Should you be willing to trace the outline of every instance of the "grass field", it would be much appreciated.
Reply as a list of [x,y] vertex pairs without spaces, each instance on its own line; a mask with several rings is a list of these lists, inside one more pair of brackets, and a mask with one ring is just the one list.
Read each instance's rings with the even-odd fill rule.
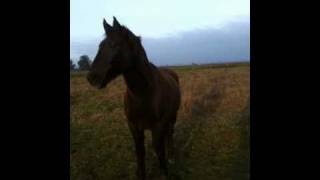
[[[250,68],[248,64],[241,64],[232,66],[199,66],[173,67],[180,77],[182,100],[175,129],[175,161],[169,165],[170,179],[179,180],[234,180],[249,179],[249,147],[250,77]],[[100,180],[135,179],[136,161],[134,150],[133,140],[129,131],[123,109],[123,97],[125,90],[125,85],[121,76],[109,84],[107,88],[101,90],[97,90],[89,85],[85,78],[85,72],[71,73],[70,85],[71,123],[71,145],[70,164],[72,180]],[[146,166],[148,179],[157,179],[159,173],[158,162],[151,145],[151,133],[146,130]]]

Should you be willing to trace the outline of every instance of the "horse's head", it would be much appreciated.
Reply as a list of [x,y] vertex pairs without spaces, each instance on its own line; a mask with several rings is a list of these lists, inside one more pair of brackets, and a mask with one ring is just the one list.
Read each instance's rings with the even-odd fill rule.
[[113,16],[113,26],[108,24],[104,18],[103,24],[106,36],[106,38],[101,41],[97,54],[91,66],[90,71],[87,76],[87,78],[90,84],[98,88],[103,88],[110,82],[118,76],[131,68],[133,64],[132,59],[136,55],[136,51],[137,43],[141,44],[139,37],[137,37],[126,28],[120,25],[116,18]]

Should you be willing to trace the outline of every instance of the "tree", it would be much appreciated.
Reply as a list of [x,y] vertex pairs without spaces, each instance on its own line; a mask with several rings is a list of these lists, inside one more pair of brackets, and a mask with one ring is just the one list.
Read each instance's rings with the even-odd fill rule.
[[83,55],[81,56],[80,57],[80,58],[78,62],[79,70],[89,70],[91,63],[90,59],[87,55]]
[[71,58],[70,60],[70,71],[75,70],[75,65],[72,60]]

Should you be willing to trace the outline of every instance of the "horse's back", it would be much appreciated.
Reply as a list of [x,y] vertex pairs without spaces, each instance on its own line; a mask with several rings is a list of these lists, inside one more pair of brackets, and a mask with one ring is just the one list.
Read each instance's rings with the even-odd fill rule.
[[178,76],[173,70],[165,68],[161,68],[159,69],[160,71],[163,75],[168,76],[168,75],[175,80],[178,85],[179,85],[179,77]]
[[162,95],[162,101],[165,101],[166,106],[171,108],[175,111],[177,111],[180,105],[181,95],[180,91],[179,78],[177,74],[172,70],[165,68],[159,68],[160,73],[164,81],[162,81],[163,83],[161,87]]

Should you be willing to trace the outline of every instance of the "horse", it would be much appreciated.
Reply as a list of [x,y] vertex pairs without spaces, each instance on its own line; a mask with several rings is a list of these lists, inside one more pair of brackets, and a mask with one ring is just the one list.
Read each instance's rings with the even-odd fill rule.
[[177,114],[181,101],[181,95],[178,75],[174,71],[164,68],[159,68],[150,62],[144,49],[141,43],[141,38],[133,33],[125,26],[120,24],[117,19],[113,16],[113,26],[109,25],[105,19],[103,19],[103,25],[105,33],[104,39],[100,42],[98,50],[94,60],[87,75],[87,79],[90,84],[98,89],[104,88],[113,80],[118,76],[123,75],[126,86],[126,92],[124,96],[124,108],[128,126],[133,137],[134,141],[137,160],[137,169],[136,174],[139,180],[143,180],[146,178],[145,167],[145,159],[144,134],[145,130],[150,130],[152,135],[152,145],[155,151],[159,161],[161,174],[166,177],[168,176],[168,170],[167,166],[169,153],[172,152],[174,127],[177,119]]

